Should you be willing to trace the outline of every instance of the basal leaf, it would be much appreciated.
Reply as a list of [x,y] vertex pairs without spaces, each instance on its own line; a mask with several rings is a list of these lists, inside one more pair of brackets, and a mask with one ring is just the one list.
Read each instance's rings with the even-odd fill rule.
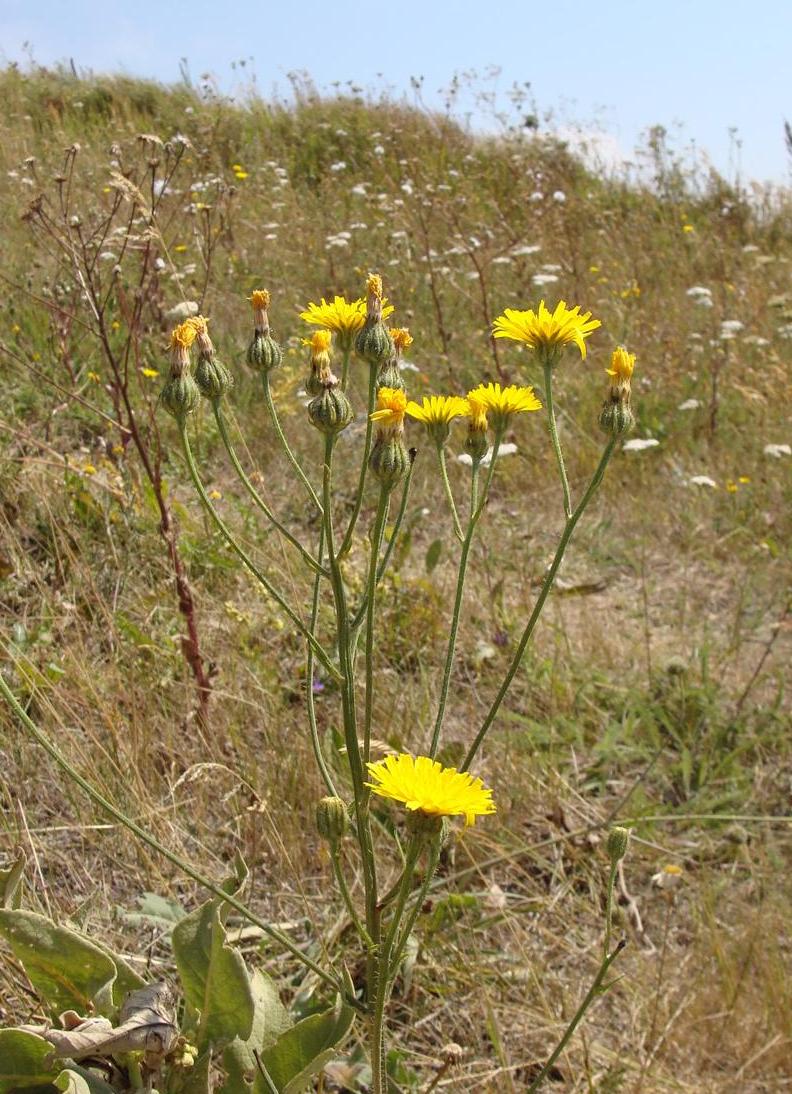
[[275,1043],[261,1054],[263,1063],[278,1090],[283,1094],[298,1094],[305,1089],[312,1076],[316,1075],[334,1056],[337,1048],[351,1027],[354,1017],[354,1010],[342,1002],[339,996],[335,1005],[322,1013],[306,1018],[281,1035]]

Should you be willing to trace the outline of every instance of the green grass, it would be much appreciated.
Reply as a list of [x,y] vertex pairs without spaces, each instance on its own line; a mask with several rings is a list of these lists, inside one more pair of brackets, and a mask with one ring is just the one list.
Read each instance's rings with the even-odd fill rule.
[[[358,296],[368,270],[380,270],[399,321],[412,329],[410,395],[465,389],[482,378],[539,383],[526,353],[487,334],[500,311],[563,298],[603,320],[584,364],[569,354],[557,376],[561,426],[572,485],[577,492],[599,457],[598,415],[610,352],[617,340],[639,355],[633,389],[639,436],[658,439],[656,449],[618,454],[580,530],[480,767],[498,795],[499,817],[460,836],[427,916],[410,992],[398,1003],[406,1065],[427,1085],[442,1045],[456,1039],[467,1051],[452,1090],[522,1090],[595,970],[606,869],[600,826],[614,816],[636,824],[619,911],[630,942],[618,987],[600,1002],[559,1066],[569,1088],[603,1091],[771,1091],[792,1080],[789,1013],[790,561],[792,460],[764,455],[765,444],[790,443],[792,206],[788,194],[739,191],[714,175],[689,176],[670,150],[654,143],[651,181],[597,177],[549,136],[475,138],[454,120],[360,97],[240,104],[123,78],[78,81],[55,71],[0,73],[0,213],[3,225],[0,570],[4,672],[68,755],[122,806],[216,877],[238,847],[252,866],[254,905],[278,922],[335,919],[329,864],[312,833],[313,802],[320,795],[303,716],[304,652],[279,609],[255,588],[205,521],[179,454],[177,431],[156,411],[171,309],[183,299],[201,302],[219,352],[237,378],[229,405],[245,439],[237,446],[272,506],[309,542],[316,534],[268,430],[258,382],[242,364],[250,326],[245,294],[265,284],[273,293],[272,321],[287,356],[274,384],[285,427],[316,481],[321,449],[296,394],[307,365],[299,307],[335,292]],[[98,817],[3,713],[0,856],[19,842],[35,853],[34,899],[117,943],[134,946],[115,908],[131,908],[144,889],[192,902],[194,889]],[[515,423],[516,455],[504,460],[476,549],[449,706],[448,759],[459,756],[490,701],[557,539],[562,513],[542,420]],[[381,597],[388,635],[377,655],[382,698],[375,736],[394,746],[425,746],[453,586],[453,542],[432,457],[419,451],[406,536]],[[225,460],[209,414],[198,413],[194,449],[224,518],[301,605],[309,587],[295,557],[263,531]],[[197,631],[213,690],[206,723],[196,717],[196,687],[183,655],[184,628],[154,489],[133,443],[113,423],[128,417],[107,351],[125,367],[125,388],[178,528],[178,548],[195,597]],[[8,1019],[27,1017],[32,1004],[18,975],[4,964],[0,987]],[[90,272],[105,307],[107,348],[83,295],[74,260]],[[340,715],[331,681],[316,698],[321,731],[336,740]],[[668,861],[682,864],[686,878],[672,901],[649,880]],[[348,574],[362,582],[373,495],[368,499]],[[168,949],[154,940],[151,969],[168,971]],[[427,568],[427,551],[438,537],[446,544],[439,566]],[[462,494],[468,472],[451,459],[452,484]],[[289,984],[283,959],[267,950],[267,964]],[[696,285],[710,289],[711,308],[687,294]],[[731,341],[720,337],[726,320],[744,324]],[[343,495],[352,495],[356,466],[351,454]],[[365,382],[356,378],[352,396],[360,413]],[[693,475],[711,475],[717,487],[690,485]],[[164,196],[151,188],[172,170]]]

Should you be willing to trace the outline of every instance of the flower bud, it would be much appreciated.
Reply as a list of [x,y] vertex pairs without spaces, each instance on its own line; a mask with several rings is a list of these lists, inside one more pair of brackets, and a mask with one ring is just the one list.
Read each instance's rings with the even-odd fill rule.
[[347,807],[343,800],[334,796],[329,796],[321,799],[316,807],[316,825],[320,836],[332,845],[336,843],[346,835],[349,829],[349,817]]
[[268,329],[266,334],[256,331],[248,348],[246,356],[247,363],[253,368],[267,373],[280,365],[284,354],[280,346],[271,336]]
[[348,398],[341,389],[333,385],[327,385],[310,403],[308,407],[309,419],[315,427],[326,434],[334,434],[340,432],[350,424],[354,418],[354,412]]
[[401,434],[394,435],[381,432],[377,435],[369,460],[369,467],[384,488],[392,488],[402,479],[409,469],[411,462],[410,456],[403,442]]
[[163,387],[160,397],[160,401],[168,413],[170,413],[180,424],[188,414],[192,413],[200,402],[201,395],[197,384],[188,371],[183,375],[170,378]]
[[478,463],[486,454],[489,448],[489,444],[486,430],[477,429],[471,424],[468,431],[464,446],[465,451],[470,455],[474,463]]
[[600,428],[603,432],[614,437],[625,435],[633,429],[635,424],[635,417],[630,404],[629,395],[624,402],[618,395],[614,396],[612,392],[603,404],[598,420]]
[[407,389],[400,370],[397,357],[394,356],[381,365],[377,374],[376,385],[378,389],[383,387],[392,389],[405,390]]
[[357,354],[373,367],[386,363],[394,355],[395,349],[393,341],[382,321],[382,281],[378,274],[370,274],[367,283],[366,319],[356,338],[355,347]]
[[338,380],[331,369],[330,345],[332,336],[330,330],[319,330],[314,333],[310,339],[302,339],[303,344],[311,347],[311,371],[305,382],[305,388],[308,394],[315,396],[321,394],[325,387],[338,384]]
[[208,320],[201,315],[190,318],[186,321],[195,331],[198,348],[198,362],[195,372],[195,380],[201,395],[210,400],[218,400],[230,390],[233,385],[233,377],[227,368],[215,358],[213,345],[208,333]]
[[630,830],[624,827],[618,826],[613,826],[609,832],[606,847],[608,855],[612,864],[615,864],[623,859],[626,853],[628,847],[630,836]]

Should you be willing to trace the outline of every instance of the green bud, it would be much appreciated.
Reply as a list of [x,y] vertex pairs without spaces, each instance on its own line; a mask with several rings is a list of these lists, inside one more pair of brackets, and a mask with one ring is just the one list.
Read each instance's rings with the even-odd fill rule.
[[210,400],[218,400],[228,392],[233,386],[234,380],[230,372],[222,363],[212,356],[200,356],[195,371],[195,381],[202,396]]
[[357,354],[372,366],[378,366],[388,361],[394,354],[395,348],[391,337],[381,320],[372,320],[367,318],[355,341],[355,349]]
[[401,390],[406,390],[406,386],[401,374],[397,358],[392,356],[385,364],[380,366],[376,381],[376,386],[378,389],[384,387]]
[[384,487],[393,487],[406,475],[411,463],[411,458],[400,436],[386,436],[377,437],[373,446],[369,460],[369,467]]
[[348,398],[341,389],[334,386],[327,386],[311,402],[308,407],[309,419],[315,427],[326,434],[332,434],[340,432],[350,424],[354,418],[354,412]]
[[469,429],[464,446],[465,451],[470,455],[474,462],[480,461],[487,452],[489,448],[489,443],[487,434],[485,430],[475,429]]
[[628,847],[630,836],[630,829],[618,826],[613,826],[609,832],[606,846],[608,855],[612,864],[619,862],[625,855]]
[[635,425],[635,419],[628,396],[627,400],[621,398],[613,391],[608,399],[604,402],[599,417],[599,425],[602,431],[615,437],[629,433]]
[[409,810],[407,813],[406,824],[409,835],[433,838],[442,835],[447,828],[447,822],[445,817],[438,815],[426,813],[419,810]]
[[171,377],[166,383],[161,392],[160,401],[168,413],[172,415],[178,422],[182,422],[186,416],[193,412],[199,403],[201,397],[198,385],[188,371],[183,375],[176,377]]
[[271,336],[269,332],[263,333],[255,330],[254,336],[248,348],[246,358],[247,362],[251,367],[261,371],[268,372],[279,366],[282,362],[283,354],[281,347]]
[[313,397],[321,394],[325,387],[320,378],[317,370],[312,369],[304,384],[305,389],[308,394]]
[[349,829],[349,817],[347,807],[343,800],[334,796],[329,796],[321,799],[316,807],[316,826],[321,837],[331,844],[335,844],[346,835]]

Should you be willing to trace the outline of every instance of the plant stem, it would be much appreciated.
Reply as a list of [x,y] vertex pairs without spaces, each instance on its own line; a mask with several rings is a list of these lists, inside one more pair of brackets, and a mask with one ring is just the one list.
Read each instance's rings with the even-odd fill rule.
[[369,382],[367,404],[367,416],[363,455],[354,505],[347,529],[338,552],[338,558],[345,557],[350,549],[356,525],[362,506],[374,425],[371,416],[375,406],[377,388],[376,384],[377,370],[374,366],[369,366]]
[[343,351],[341,377],[341,390],[346,392],[348,380],[348,375],[351,352],[351,346],[347,346]]
[[[358,738],[354,672],[348,609],[344,582],[335,548],[332,511],[332,463],[335,438],[329,434],[326,438],[323,477],[323,503],[324,525],[336,617],[339,658],[342,673],[341,690],[345,740],[353,787],[357,834],[361,855],[365,890],[367,931],[375,946],[379,939],[379,915],[377,907],[377,887],[376,864],[369,815],[369,792],[364,784],[365,777]],[[373,957],[369,954],[367,981],[370,987]]]
[[246,905],[204,876],[186,861],[171,851],[124,813],[84,778],[30,718],[0,673],[0,691],[26,729],[64,772],[94,801],[106,812],[148,846],[159,854],[198,884],[222,900],[268,936],[280,944],[297,959],[338,992],[344,993],[343,984],[332,975],[324,970],[305,954],[284,934],[253,913]]
[[368,949],[373,948],[374,944],[368,933],[360,920],[356,910],[343,872],[338,845],[331,845],[330,851],[334,873],[341,895],[356,931]]
[[612,909],[613,893],[618,867],[619,859],[611,861],[607,886],[606,903],[606,922],[603,946],[603,957],[607,958],[610,948],[612,929]]
[[445,447],[442,445],[437,445],[437,452],[442,481],[450,509],[453,521],[455,535],[461,543],[464,539],[464,535],[462,531],[456,506],[448,475],[447,468]]
[[440,695],[430,748],[429,755],[433,760],[438,750],[440,735],[444,718],[452,671],[470,550],[477,525],[485,507],[503,434],[500,430],[495,437],[487,476],[480,500],[478,498],[478,478],[480,463],[475,463],[472,469],[470,515],[461,550],[453,611]]
[[543,364],[546,405],[550,435],[558,466],[563,490],[565,516],[568,521],[572,514],[571,495],[564,459],[558,435],[553,399],[552,384],[552,367],[546,360]]
[[[306,671],[306,702],[312,746],[317,765],[329,795],[334,797],[338,796],[335,786],[324,756],[318,731],[314,692],[314,654],[310,643],[307,648]],[[309,630],[315,636],[318,616],[321,582],[321,575],[317,573],[314,582]],[[324,545],[324,526],[321,527],[319,538],[317,555],[320,565],[322,561]]]
[[387,1082],[384,1047],[385,1010],[390,992],[393,970],[390,958],[392,948],[409,895],[413,876],[424,842],[422,837],[414,834],[408,847],[406,859],[391,920],[385,940],[381,944],[377,960],[376,990],[370,1025],[370,1049],[372,1072],[372,1094],[386,1094]]
[[326,571],[292,533],[277,518],[258,493],[242,467],[231,442],[224,416],[219,401],[213,399],[212,404],[219,432],[227,452],[236,472],[254,503],[259,508],[274,527],[297,549],[313,571],[328,576]]
[[563,1051],[592,1002],[603,990],[602,983],[611,965],[625,947],[626,942],[622,939],[617,945],[612,954],[606,955],[590,988],[559,1042],[545,1065],[527,1090],[526,1094],[534,1094],[540,1087],[549,1074],[556,1061]]
[[433,879],[439,862],[443,839],[438,837],[431,846],[425,876],[411,908],[404,926],[392,960],[392,966],[394,970],[394,975],[401,963],[403,954],[416,920],[420,912]]
[[320,514],[322,510],[322,506],[314,489],[292,451],[282,430],[272,396],[269,374],[266,370],[263,374],[263,386],[266,404],[270,418],[281,445],[288,459]]
[[366,691],[363,740],[363,762],[368,764],[370,757],[370,746],[374,704],[374,644],[375,632],[374,628],[375,606],[379,557],[384,527],[387,519],[391,489],[383,486],[380,491],[376,516],[372,532],[370,564],[366,594],[366,612],[365,681]]
[[208,513],[232,549],[259,582],[285,613],[297,629],[306,639],[316,655],[330,674],[336,679],[340,679],[340,674],[324,650],[313,635],[274,587],[269,580],[237,543],[233,535],[214,508],[201,481],[192,453],[186,429],[186,423],[183,419],[179,424],[179,429],[186,461],[193,482],[201,500]]
[[578,506],[566,521],[554,558],[544,580],[532,612],[502,684],[481,727],[468,752],[461,769],[467,771],[493,722],[521,663],[524,654],[564,556],[566,549],[575,527],[600,483],[615,446],[616,438],[611,438],[604,451],[599,464]]

